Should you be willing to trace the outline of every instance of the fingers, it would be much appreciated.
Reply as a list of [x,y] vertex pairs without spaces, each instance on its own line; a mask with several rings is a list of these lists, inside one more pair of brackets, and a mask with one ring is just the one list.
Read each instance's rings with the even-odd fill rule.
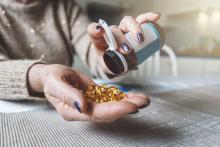
[[68,105],[76,110],[81,113],[86,112],[87,108],[87,102],[85,98],[84,97],[83,93],[79,90],[75,88],[67,83],[63,81],[58,81],[56,85],[57,89],[56,89],[54,97],[57,97],[63,101]]
[[93,107],[91,117],[92,121],[99,122],[110,122],[116,120],[125,116],[130,113],[137,111],[137,106],[134,104],[128,102],[122,101],[118,101],[120,102],[112,102],[96,104],[93,104]]
[[148,21],[155,22],[158,20],[159,20],[161,14],[160,13],[156,13],[148,12],[149,13],[145,13],[140,15],[136,18],[136,21],[140,24],[148,22]]
[[130,92],[126,95],[128,96],[123,100],[134,104],[139,108],[137,109],[139,109],[147,107],[150,103],[150,101],[149,97],[143,94],[134,92]]
[[91,40],[96,48],[100,50],[106,50],[108,46],[106,42],[103,37],[103,35],[105,32],[103,28],[97,23],[91,23],[88,27],[87,32],[88,30],[89,37],[90,35]]
[[[144,37],[142,29],[140,25],[141,24],[150,21],[154,22],[157,21],[160,17],[160,13],[154,13],[150,12],[148,13],[144,13],[138,16],[136,19],[131,16],[125,16],[120,23],[119,28],[121,30],[125,33],[127,32],[131,32],[133,36],[138,43],[142,43],[144,41]],[[108,47],[108,46],[104,38],[103,39],[103,34],[105,33],[104,29],[97,23],[91,23],[88,27],[87,31],[92,41],[94,46],[99,50],[102,51],[107,49]]]
[[90,116],[88,114],[84,113],[79,113],[77,110],[70,106],[66,104],[62,101],[61,101],[55,105],[55,107],[57,111],[65,120],[70,121],[88,121],[90,120]]
[[115,27],[111,27],[111,30],[115,39],[117,43],[118,49],[122,54],[129,54],[132,50],[132,49],[126,39],[123,33],[119,28]]
[[65,120],[70,121],[89,121],[91,120],[95,122],[111,122],[123,117],[134,112],[137,112],[137,108],[142,108],[147,106],[150,102],[148,97],[144,95],[143,94],[131,92],[127,94],[127,98],[123,101],[115,102],[101,103],[99,104],[95,103],[91,104],[91,108],[87,109],[90,112],[83,113],[79,113],[77,110],[61,101],[57,102],[55,106],[55,107],[58,112]]
[[125,16],[120,23],[119,28],[120,29],[124,32],[126,33],[127,32],[131,32],[134,38],[137,42],[138,43],[142,43],[144,41],[144,37],[142,29],[140,25],[136,20],[136,19],[131,16]]
[[80,72],[78,71],[74,71],[77,73],[79,80],[79,85],[81,86],[78,86],[82,89],[81,90],[85,91],[89,85],[96,85],[96,83],[88,77]]
[[85,97],[84,96],[83,91],[85,91],[89,85],[96,85],[96,83],[90,79],[90,78],[76,70],[75,69],[76,76],[77,74],[78,82],[77,80],[78,86],[77,88],[76,88],[69,84],[65,81],[60,81],[60,83],[61,89],[63,94],[60,95],[60,99],[61,97],[68,105],[73,107],[81,113],[87,112],[87,101]]

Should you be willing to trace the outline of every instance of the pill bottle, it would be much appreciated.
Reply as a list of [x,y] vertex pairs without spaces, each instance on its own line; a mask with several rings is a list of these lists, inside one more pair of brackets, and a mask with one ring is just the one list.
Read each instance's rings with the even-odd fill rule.
[[128,54],[123,54],[119,52],[116,42],[112,33],[109,27],[105,21],[101,19],[100,18],[99,22],[103,27],[105,31],[104,37],[109,46],[109,47],[106,51],[103,56],[104,61],[109,70],[113,73],[117,75],[125,74],[126,73],[135,69],[147,59],[156,52],[159,51],[164,44],[164,34],[162,30],[158,24],[152,22],[148,22],[141,25],[143,32],[144,37],[144,41],[142,43],[138,43],[130,32],[126,33],[125,36],[129,46],[133,48],[133,50]]

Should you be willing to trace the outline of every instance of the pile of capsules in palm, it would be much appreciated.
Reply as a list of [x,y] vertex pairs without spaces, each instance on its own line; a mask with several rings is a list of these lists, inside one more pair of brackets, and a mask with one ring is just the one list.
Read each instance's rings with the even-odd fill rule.
[[99,103],[108,102],[114,102],[122,100],[124,97],[125,99],[126,94],[119,90],[117,87],[113,86],[109,86],[109,87],[105,84],[104,84],[100,86],[98,85],[89,85],[85,92],[85,96],[89,102]]

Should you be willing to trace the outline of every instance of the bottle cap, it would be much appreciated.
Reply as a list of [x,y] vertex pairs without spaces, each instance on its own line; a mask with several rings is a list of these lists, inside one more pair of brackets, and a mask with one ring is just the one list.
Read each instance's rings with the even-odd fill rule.
[[104,20],[100,19],[99,22],[102,26],[105,31],[105,34],[103,36],[109,47],[106,52],[105,52],[103,57],[104,59],[104,61],[109,70],[115,74],[122,74],[128,71],[128,67],[127,62],[123,55],[118,52],[117,49],[117,44],[113,35],[111,31],[109,26],[108,25]]
[[113,50],[111,51],[117,50],[117,44],[113,35],[108,25],[104,20],[100,19],[99,22],[102,26],[105,31],[105,34],[103,36],[105,40],[109,46],[109,50]]
[[115,74],[120,74],[124,73],[125,69],[126,70],[123,63],[121,59],[115,51],[107,50],[104,54],[103,58],[105,63],[109,70]]

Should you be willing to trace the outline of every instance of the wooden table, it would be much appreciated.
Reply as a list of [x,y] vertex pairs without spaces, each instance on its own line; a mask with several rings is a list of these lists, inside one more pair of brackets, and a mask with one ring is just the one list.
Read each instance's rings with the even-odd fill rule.
[[146,146],[187,146],[191,147],[212,146],[220,146],[220,77],[202,78],[197,78],[193,77],[189,78],[172,78],[165,77],[163,78],[151,79],[145,87],[137,89],[151,95],[151,105],[147,108],[134,115],[130,115],[118,121],[108,124],[96,124],[88,122],[65,122],[55,111],[50,109],[31,112],[15,113],[10,114],[2,113],[0,115],[0,147],[9,146],[39,146],[47,146],[51,147],[66,146]]

